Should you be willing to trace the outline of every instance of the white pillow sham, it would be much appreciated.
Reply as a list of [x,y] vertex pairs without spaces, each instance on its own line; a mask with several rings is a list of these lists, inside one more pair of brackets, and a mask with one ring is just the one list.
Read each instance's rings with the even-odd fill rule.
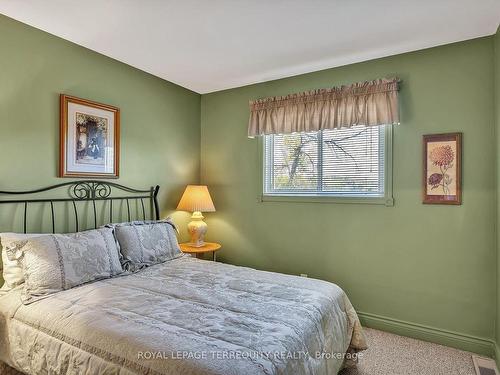
[[123,272],[120,263],[118,249],[113,234],[113,228],[102,228],[71,234],[54,234],[35,237],[19,241],[6,250],[8,258],[12,261],[17,260],[22,262],[25,283],[21,298],[24,304],[30,303],[54,293],[71,288],[95,280],[112,277]]
[[7,254],[7,249],[11,247],[15,242],[24,240],[35,237],[43,236],[46,234],[32,234],[10,233],[0,233],[0,240],[2,248],[1,257],[2,257],[4,286],[2,286],[1,291],[5,292],[10,290],[23,283],[24,283],[24,276],[21,263],[18,259],[9,260]]

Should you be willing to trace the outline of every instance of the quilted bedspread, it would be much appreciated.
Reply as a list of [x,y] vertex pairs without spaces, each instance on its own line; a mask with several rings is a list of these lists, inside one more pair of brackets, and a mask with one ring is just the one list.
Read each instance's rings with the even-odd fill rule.
[[195,259],[187,256],[150,267],[133,274],[95,282],[61,292],[28,305],[21,304],[19,287],[0,297],[0,360],[27,374],[187,374],[295,374],[336,374],[343,365],[346,351],[352,353],[366,348],[365,340],[356,314],[345,294],[337,285],[327,282]]

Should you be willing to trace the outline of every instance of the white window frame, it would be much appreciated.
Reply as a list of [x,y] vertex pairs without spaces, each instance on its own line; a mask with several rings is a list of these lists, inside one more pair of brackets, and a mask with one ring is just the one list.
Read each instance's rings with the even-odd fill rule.
[[393,191],[393,183],[392,179],[393,171],[393,125],[386,125],[384,132],[385,159],[384,162],[384,196],[361,196],[359,197],[323,194],[301,194],[295,195],[291,193],[277,193],[267,194],[265,191],[265,171],[266,167],[265,144],[265,140],[264,136],[260,136],[258,141],[259,145],[259,164],[261,169],[260,174],[260,194],[257,201],[264,202],[293,202],[316,203],[337,203],[360,204],[375,204],[389,206],[394,206]]

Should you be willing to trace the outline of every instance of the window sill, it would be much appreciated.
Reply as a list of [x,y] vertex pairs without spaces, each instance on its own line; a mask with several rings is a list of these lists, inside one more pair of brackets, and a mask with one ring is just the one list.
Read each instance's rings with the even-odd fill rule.
[[325,203],[348,204],[361,204],[384,205],[389,207],[394,205],[394,199],[391,197],[350,197],[328,196],[315,196],[271,195],[261,195],[258,199],[259,202],[278,202],[301,203]]

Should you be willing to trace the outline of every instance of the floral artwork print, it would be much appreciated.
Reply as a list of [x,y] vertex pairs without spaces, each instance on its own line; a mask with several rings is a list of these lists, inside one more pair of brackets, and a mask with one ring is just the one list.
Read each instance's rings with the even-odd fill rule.
[[447,173],[449,169],[453,167],[453,163],[455,158],[455,153],[450,145],[441,145],[432,149],[429,155],[429,159],[433,165],[439,167],[440,172],[431,174],[428,179],[428,185],[430,185],[432,190],[436,189],[440,189],[442,194],[446,195],[450,195],[450,190],[449,185],[453,182],[453,178]]
[[428,204],[461,204],[461,167],[462,133],[448,133],[444,134],[432,134],[423,136],[424,153],[423,188],[423,203]]

